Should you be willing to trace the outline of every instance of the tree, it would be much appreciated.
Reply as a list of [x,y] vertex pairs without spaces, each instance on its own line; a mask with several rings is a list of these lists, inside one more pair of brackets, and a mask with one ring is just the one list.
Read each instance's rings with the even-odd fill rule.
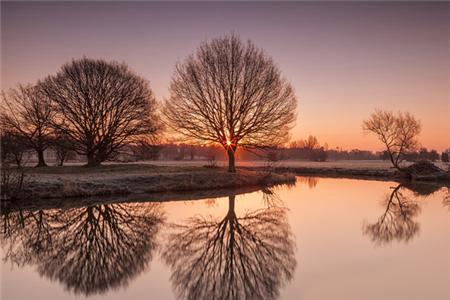
[[429,160],[431,160],[433,162],[437,161],[439,159],[439,155],[437,151],[433,149],[429,152]]
[[367,132],[373,132],[385,146],[392,164],[398,170],[403,171],[400,165],[404,157],[405,153],[416,150],[418,144],[417,137],[421,130],[421,123],[413,117],[410,113],[403,113],[399,112],[396,116],[392,112],[377,110],[367,120],[363,121],[363,130]]
[[448,151],[444,151],[443,153],[442,151],[441,157],[441,161],[444,162],[449,162],[449,155]]
[[50,141],[50,136],[52,133],[51,123],[54,117],[54,112],[51,107],[50,101],[42,91],[37,86],[29,85],[19,85],[16,89],[10,89],[7,93],[2,92],[2,101],[0,117],[0,122],[3,130],[11,131],[14,135],[24,137],[28,145],[37,152],[38,160],[37,167],[47,166],[44,159],[44,151],[49,147]]
[[419,233],[420,227],[419,223],[415,220],[420,212],[420,207],[416,201],[410,199],[402,193],[403,185],[399,184],[397,187],[393,188],[391,194],[387,196],[385,202],[386,208],[376,223],[371,224],[367,223],[363,225],[363,233],[370,236],[373,242],[378,245],[383,245],[390,244],[393,240],[408,242],[416,235]]
[[427,160],[429,158],[429,154],[428,149],[423,147],[424,148],[420,148],[419,151],[418,156],[420,160]]
[[27,147],[28,145],[27,140],[24,136],[17,133],[7,132],[9,131],[4,131],[1,135],[1,161],[2,165],[11,163],[12,161],[20,168],[22,167],[23,155],[29,150]]
[[363,233],[369,236],[376,245],[386,245],[396,241],[410,242],[420,232],[420,224],[417,220],[421,210],[419,199],[422,197],[424,198],[440,190],[442,187],[438,185],[433,185],[411,181],[399,184],[395,187],[391,187],[392,192],[386,195],[383,204],[383,213],[374,224],[366,223],[363,226]]
[[54,150],[58,166],[63,166],[64,162],[71,158],[75,158],[75,154],[73,150],[73,143],[71,139],[65,134],[56,134],[53,142],[52,145],[53,150]]
[[229,163],[229,172],[235,172],[235,153],[238,147],[274,147],[287,141],[289,132],[296,117],[296,100],[293,89],[289,83],[281,77],[281,73],[272,60],[260,49],[251,42],[244,43],[238,37],[231,35],[203,43],[195,54],[186,59],[182,64],[177,65],[170,87],[170,98],[165,101],[163,112],[169,127],[191,141],[206,144],[219,144],[227,151]]
[[39,275],[61,283],[68,291],[86,296],[105,294],[110,290],[125,286],[135,277],[147,269],[158,248],[158,241],[157,236],[166,219],[160,204],[149,202],[145,203],[122,203],[93,205],[81,207],[58,209],[25,210],[19,206],[14,210],[2,209],[0,221],[2,225],[0,237],[4,255],[4,260],[20,266],[28,265],[36,269]]
[[[238,216],[235,211],[235,195],[229,195],[228,212],[224,217],[220,218],[197,216],[191,218],[182,224],[174,224],[169,232],[168,240],[162,251],[162,257],[166,264],[170,266],[172,271],[171,281],[179,298],[188,299],[276,299],[279,295],[280,288],[286,282],[291,281],[296,265],[294,253],[294,240],[286,216],[286,209],[275,205],[249,212],[244,215]],[[277,196],[266,194],[270,199],[267,204],[274,204],[271,200]]]
[[301,140],[299,144],[300,144],[301,148],[304,148],[310,151],[311,151],[320,147],[318,140],[315,136],[309,135],[307,139],[303,140]]
[[323,162],[327,161],[328,157],[328,155],[327,151],[324,150],[324,147],[319,147],[321,148],[314,149],[312,153],[311,154],[311,160],[319,162]]
[[83,58],[63,65],[61,70],[55,75],[47,78],[41,83],[42,89],[53,102],[56,116],[53,126],[60,132],[67,135],[73,142],[75,151],[79,154],[87,156],[88,166],[96,166],[109,158],[118,150],[138,137],[156,134],[159,128],[156,112],[157,103],[147,81],[141,77],[133,73],[126,65],[108,61]]

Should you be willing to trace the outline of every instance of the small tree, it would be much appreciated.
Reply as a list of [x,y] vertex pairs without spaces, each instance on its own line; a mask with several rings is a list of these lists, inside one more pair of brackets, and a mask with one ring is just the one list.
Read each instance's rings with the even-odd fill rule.
[[38,87],[31,85],[20,85],[15,89],[11,89],[6,93],[2,91],[2,103],[1,107],[0,120],[2,128],[11,132],[16,136],[23,137],[31,148],[36,151],[38,159],[38,167],[46,166],[44,158],[44,151],[50,146],[50,136],[52,133],[51,123],[54,117],[54,111],[52,110],[50,102],[44,93]]
[[69,159],[73,159],[75,157],[75,153],[72,149],[74,148],[73,143],[73,142],[70,138],[70,137],[65,134],[57,134],[54,138],[52,145],[53,150],[54,150],[57,163],[58,166],[63,166],[64,162],[65,162]]
[[429,152],[429,159],[433,162],[437,161],[439,159],[439,155],[437,151],[433,149]]
[[327,151],[325,151],[324,147],[321,147],[317,149],[314,149],[311,155],[311,159],[314,161],[323,162],[327,161],[328,157],[328,155]]
[[376,110],[367,120],[363,121],[363,131],[375,133],[378,138],[385,146],[391,162],[396,169],[402,170],[401,165],[400,165],[404,157],[405,153],[416,150],[418,144],[417,137],[421,130],[421,123],[413,117],[410,113],[399,113],[395,115],[391,112]]
[[117,151],[125,145],[142,136],[155,134],[159,128],[156,113],[157,104],[147,81],[130,71],[126,65],[115,62],[82,58],[63,65],[61,70],[55,76],[51,76],[41,83],[41,87],[53,102],[56,115],[53,125],[58,131],[68,136],[73,142],[74,149],[78,154],[87,156],[88,166],[96,166],[109,158]]
[[29,149],[26,147],[28,146],[27,139],[21,135],[14,133],[6,131],[7,132],[2,132],[1,138],[1,160],[2,166],[7,165],[12,162],[16,164],[18,168],[22,168],[23,156]]
[[315,136],[309,135],[307,139],[300,141],[300,144],[301,148],[305,148],[306,150],[311,151],[320,147],[320,145],[317,138]]
[[170,87],[170,97],[165,103],[163,112],[169,125],[173,130],[194,142],[206,144],[219,144],[227,151],[229,163],[229,172],[235,172],[235,153],[238,147],[274,147],[287,141],[289,131],[295,119],[296,99],[291,85],[281,77],[281,73],[272,60],[260,49],[256,48],[252,42],[243,43],[238,37],[232,35],[210,41],[202,44],[195,55],[190,56],[181,64],[177,65]]
[[443,151],[445,152],[442,152],[441,157],[441,161],[444,162],[449,162],[449,153],[447,151]]

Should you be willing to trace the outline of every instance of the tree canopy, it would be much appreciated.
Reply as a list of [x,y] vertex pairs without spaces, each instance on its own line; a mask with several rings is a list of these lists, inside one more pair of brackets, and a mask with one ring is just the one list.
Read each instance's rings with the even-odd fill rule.
[[170,98],[165,101],[163,112],[168,124],[176,133],[193,142],[221,144],[227,151],[229,159],[229,171],[235,172],[234,155],[237,147],[273,147],[286,142],[296,117],[296,107],[297,103],[293,88],[281,75],[280,71],[271,58],[249,41],[245,43],[236,36],[231,35],[209,41],[202,44],[194,55],[189,56],[183,63],[177,65],[170,86]]
[[140,137],[155,135],[159,128],[158,118],[156,113],[157,104],[149,85],[148,81],[132,72],[125,64],[94,59],[82,58],[63,65],[61,69],[56,75],[47,77],[44,81],[40,82],[40,86],[53,103],[53,107],[56,117],[53,126],[62,134],[66,135],[72,140],[74,149],[79,154],[86,155],[90,166],[95,166],[109,158],[122,147]]

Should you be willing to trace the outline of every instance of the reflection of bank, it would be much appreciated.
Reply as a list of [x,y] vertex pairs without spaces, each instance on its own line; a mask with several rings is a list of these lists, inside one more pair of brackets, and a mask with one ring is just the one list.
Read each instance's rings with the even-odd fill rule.
[[151,260],[156,248],[156,235],[164,221],[164,217],[159,204],[155,203],[128,203],[124,204],[96,205],[81,208],[29,211],[23,211],[19,209],[9,213],[2,210],[2,244],[6,249],[5,259],[20,266],[28,264],[37,266],[38,274],[60,282],[68,289],[78,294],[90,295],[103,293],[112,288],[116,288],[127,285],[129,281],[143,271]]
[[293,276],[296,264],[294,253],[294,243],[286,215],[286,209],[273,205],[238,216],[235,211],[235,195],[229,195],[228,200],[228,213],[221,219],[215,219],[211,216],[207,217],[196,216],[187,220],[182,224],[173,224],[168,237],[168,241],[162,252],[163,259],[172,269],[171,279],[179,298],[196,299],[270,299],[278,297],[280,287]]
[[449,209],[450,212],[450,187],[447,187],[446,193],[444,197],[442,203],[443,201],[443,205]]
[[308,185],[309,189],[312,189],[316,187],[319,181],[319,179],[318,177],[304,176],[301,176],[297,177],[297,182],[303,183]]
[[383,203],[385,210],[375,223],[365,223],[363,226],[363,233],[369,236],[376,245],[386,245],[395,241],[400,242],[400,241],[407,242],[411,241],[420,231],[420,225],[416,219],[420,213],[421,209],[417,200],[418,196],[427,196],[439,190],[440,186],[429,184],[407,183],[409,184],[400,184],[392,189],[392,192],[387,196]]

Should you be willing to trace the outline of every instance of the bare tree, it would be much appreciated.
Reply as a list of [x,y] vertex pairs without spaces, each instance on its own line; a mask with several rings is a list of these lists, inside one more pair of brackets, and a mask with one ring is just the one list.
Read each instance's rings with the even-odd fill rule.
[[147,81],[141,77],[133,73],[126,65],[115,62],[82,58],[63,65],[61,70],[55,76],[51,76],[41,83],[42,89],[53,102],[56,115],[54,126],[58,131],[67,135],[74,143],[74,149],[78,154],[87,156],[88,166],[95,166],[106,160],[118,150],[138,137],[155,134],[159,128],[156,113],[157,104]]
[[3,131],[0,138],[1,140],[1,160],[2,166],[9,165],[12,161],[16,164],[18,168],[22,168],[23,158],[24,154],[29,150],[27,140],[24,136],[16,132]]
[[73,143],[69,136],[66,134],[62,133],[60,134],[56,133],[54,139],[52,143],[52,149],[54,150],[57,163],[58,166],[63,166],[64,162],[76,156],[75,152],[72,149],[74,148]]
[[317,149],[321,146],[320,145],[317,138],[315,136],[311,135],[309,135],[307,139],[303,140],[300,141],[299,144],[301,148],[304,148],[310,151]]
[[280,71],[271,59],[251,42],[244,43],[237,37],[233,35],[206,42],[199,47],[196,54],[189,57],[181,64],[177,65],[170,87],[171,96],[165,103],[163,112],[170,127],[190,141],[204,144],[211,143],[222,145],[228,154],[230,172],[235,172],[235,153],[238,147],[271,147],[276,146],[287,141],[288,135],[296,116],[296,98],[292,87],[281,75]]
[[165,220],[165,215],[158,203],[126,203],[104,204],[65,209],[48,209],[33,211],[19,209],[15,210],[2,209],[0,218],[2,229],[0,233],[0,239],[4,255],[4,260],[22,266],[27,265],[35,267],[39,275],[60,283],[69,291],[86,296],[103,294],[112,289],[127,286],[130,281],[147,268],[154,255],[158,246],[157,235]]
[[291,280],[296,266],[296,262],[294,254],[294,240],[288,223],[286,219],[286,209],[273,205],[239,216],[235,213],[235,195],[229,195],[228,213],[222,218],[216,219],[211,216],[207,218],[200,216],[192,217],[182,224],[173,224],[169,232],[168,241],[162,252],[162,258],[172,269],[171,281],[180,299],[274,299],[278,297],[280,288],[287,282]]
[[3,130],[7,130],[13,133],[17,136],[21,136],[25,138],[29,146],[37,152],[38,160],[38,167],[46,166],[44,158],[44,151],[49,147],[50,141],[50,136],[52,133],[51,123],[54,115],[50,102],[44,93],[42,93],[38,87],[31,85],[20,85],[15,89],[10,89],[7,93],[2,92],[2,101],[0,117],[0,122]]
[[367,120],[363,121],[363,130],[376,134],[378,138],[385,146],[389,157],[394,167],[401,171],[402,169],[400,164],[403,160],[405,153],[413,151],[417,148],[418,144],[417,137],[421,130],[421,126],[420,121],[416,120],[410,113],[403,113],[399,112],[396,116],[392,112],[377,110]]
[[403,185],[401,184],[394,188],[390,195],[387,196],[385,202],[386,208],[383,214],[379,218],[377,222],[372,224],[366,223],[363,226],[363,233],[369,236],[376,245],[385,245],[389,244],[395,240],[407,242],[411,240],[420,232],[420,224],[415,220],[420,212],[420,207],[416,201],[411,200],[402,193]]

